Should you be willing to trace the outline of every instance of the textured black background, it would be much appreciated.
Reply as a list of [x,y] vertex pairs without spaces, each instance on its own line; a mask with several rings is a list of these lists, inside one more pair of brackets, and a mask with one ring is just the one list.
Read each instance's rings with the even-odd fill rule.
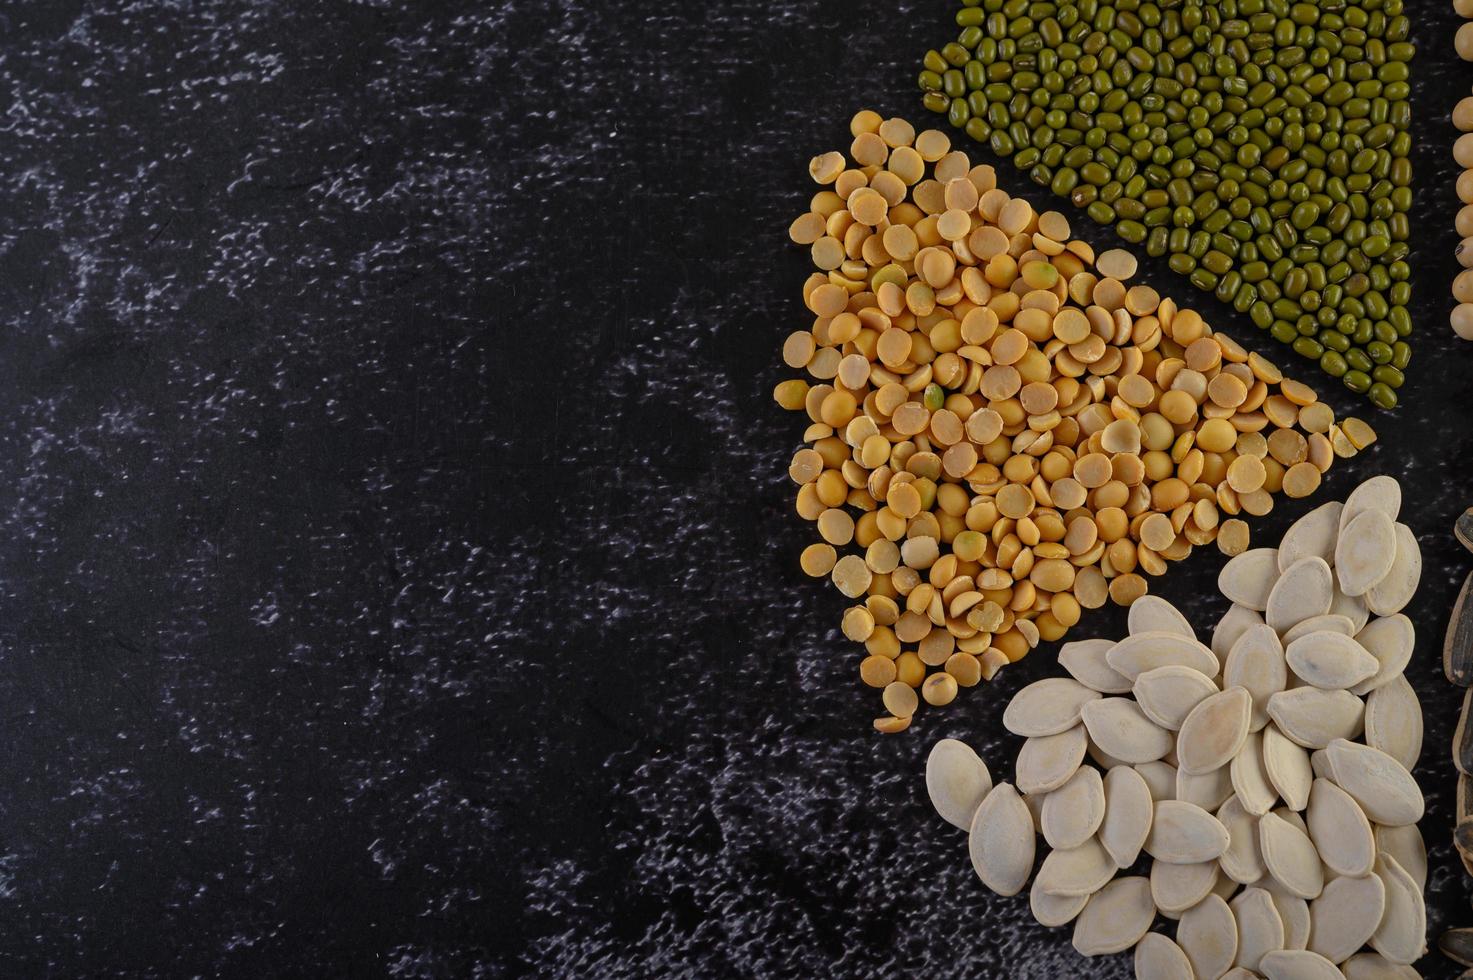
[[[836,631],[843,598],[800,576],[795,563],[811,532],[792,512],[785,464],[802,427],[770,402],[782,336],[806,320],[796,294],[807,268],[784,231],[812,192],[806,159],[847,141],[846,118],[864,104],[923,121],[912,82],[920,53],[954,33],[945,0],[734,0],[728,3],[347,3],[28,0],[0,10],[0,972],[10,975],[259,976],[1128,976],[1126,957],[1084,962],[1015,901],[988,896],[967,865],[963,838],[931,813],[920,780],[925,752],[940,734],[967,738],[1004,774],[1018,741],[1001,733],[1001,707],[1022,683],[1057,671],[1051,646],[896,739],[870,733],[879,700],[855,681],[856,652]],[[1468,503],[1469,353],[1446,328],[1455,204],[1448,110],[1473,77],[1451,52],[1452,11],[1440,0],[1416,5],[1417,351],[1401,410],[1374,415],[1383,443],[1336,473],[1316,499],[1285,505],[1258,525],[1267,543],[1294,517],[1376,471],[1401,475],[1428,569],[1414,612],[1422,646],[1409,672],[1425,699],[1433,933],[1473,921],[1468,886],[1448,843],[1454,782],[1446,748],[1457,700],[1437,667],[1446,612],[1472,559],[1449,536],[1450,521]],[[1207,625],[1225,609],[1212,586],[1222,559],[1209,548],[1152,586]],[[1148,277],[1285,364],[1294,359],[1152,264]],[[1114,635],[1122,617],[1101,612],[1074,635]],[[1374,411],[1321,383],[1339,410]],[[1010,187],[1044,200],[1004,166]]]

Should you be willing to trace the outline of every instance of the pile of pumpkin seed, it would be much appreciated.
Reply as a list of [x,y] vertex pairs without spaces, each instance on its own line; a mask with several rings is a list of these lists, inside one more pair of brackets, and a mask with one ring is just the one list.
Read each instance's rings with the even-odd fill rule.
[[918,80],[925,105],[1077,207],[1191,280],[1382,408],[1394,407],[1410,356],[1408,211],[1411,203],[1409,63],[1414,53],[1402,0],[1355,0],[1334,4],[1264,0],[1174,4],[1126,0],[962,0],[957,40],[927,54]]
[[[925,775],[930,798],[943,819],[968,832],[971,861],[982,883],[1000,895],[1016,895],[1032,880],[1029,903],[1039,923],[1055,927],[1073,923],[1073,945],[1086,957],[1133,950],[1138,978],[1416,977],[1410,966],[1425,950],[1426,847],[1416,826],[1424,811],[1423,795],[1411,774],[1423,742],[1421,707],[1403,672],[1415,645],[1412,624],[1400,611],[1414,594],[1422,570],[1419,544],[1398,516],[1402,494],[1395,480],[1376,476],[1341,502],[1326,503],[1294,523],[1277,548],[1248,551],[1227,563],[1219,578],[1220,592],[1233,603],[1205,645],[1179,610],[1152,596],[1131,606],[1127,638],[1067,643],[1060,659],[1072,676],[1043,679],[1020,690],[1003,713],[1005,727],[1026,739],[1015,761],[1015,783],[993,783],[987,765],[963,742],[941,739],[932,750]],[[1175,938],[1151,931],[1158,914],[1176,922]],[[1050,850],[1034,874],[1036,836],[1040,832]]]
[[997,187],[992,166],[974,166],[945,133],[864,111],[852,118],[849,155],[834,151],[812,159],[809,172],[821,188],[789,230],[818,266],[801,291],[812,320],[783,343],[783,362],[807,375],[778,383],[773,397],[810,422],[789,468],[800,516],[815,523],[820,539],[800,556],[805,573],[830,580],[856,604],[843,613],[842,632],[867,650],[858,670],[864,683],[883,691],[882,733],[907,728],[921,701],[942,706],[1042,642],[1055,640],[1108,598],[1125,606],[1147,592],[1147,580],[1225,531],[1224,550],[1246,548],[1246,526],[1230,517],[1267,514],[1277,491],[1296,498],[1312,494],[1335,457],[1353,455],[1376,439],[1364,421],[1337,416],[1316,394],[1145,284],[1130,285],[1137,261],[1121,249],[1097,255],[1057,212],[1041,213]]

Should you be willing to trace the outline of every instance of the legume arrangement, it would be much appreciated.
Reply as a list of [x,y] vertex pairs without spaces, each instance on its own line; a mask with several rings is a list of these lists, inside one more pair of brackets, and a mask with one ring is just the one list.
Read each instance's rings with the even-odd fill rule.
[[806,574],[829,578],[854,604],[843,614],[842,632],[867,650],[859,666],[862,682],[883,692],[879,732],[904,731],[923,700],[940,707],[1046,640],[1055,640],[1108,599],[1127,606],[1147,592],[1147,578],[1225,533],[1221,548],[1233,554],[1247,548],[1247,525],[1228,516],[1266,514],[1279,490],[1294,498],[1312,494],[1336,456],[1351,456],[1375,440],[1372,428],[1354,417],[1340,422],[1315,393],[1146,285],[1129,285],[1137,261],[1122,249],[1096,254],[1056,211],[1040,213],[998,187],[992,166],[974,164],[945,134],[865,110],[852,118],[849,155],[834,151],[813,158],[809,172],[821,188],[789,230],[818,266],[801,290],[813,322],[784,341],[783,362],[808,376],[779,382],[773,397],[810,421],[790,466],[800,516],[815,523],[820,539],[800,556]]
[[1411,203],[1409,64],[1414,52],[1401,0],[1363,0],[1325,5],[1284,0],[1230,0],[1160,4],[1131,0],[962,0],[957,40],[927,54],[918,79],[925,105],[1091,217],[1220,299],[1380,408],[1394,408],[1410,357],[1408,210]]

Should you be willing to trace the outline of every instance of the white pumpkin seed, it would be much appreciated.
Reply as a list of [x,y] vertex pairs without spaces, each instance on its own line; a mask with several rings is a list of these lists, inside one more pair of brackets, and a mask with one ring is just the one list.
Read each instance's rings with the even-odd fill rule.
[[1042,925],[1052,928],[1062,926],[1074,920],[1084,908],[1089,900],[1090,895],[1066,896],[1057,896],[1046,893],[1039,886],[1036,878],[1034,884],[1030,891],[1030,908],[1037,922]]
[[1089,757],[1100,768],[1105,771],[1116,766],[1129,764],[1105,752],[1091,740],[1088,747],[1087,752]]
[[1269,875],[1259,882],[1259,886],[1265,888],[1272,896],[1277,910],[1285,927],[1285,949],[1303,949],[1307,947],[1311,924],[1308,904],[1304,899],[1292,894]]
[[1338,738],[1329,744],[1328,749],[1337,782],[1359,805],[1369,819],[1377,823],[1392,826],[1412,824],[1421,819],[1425,808],[1422,792],[1415,780],[1403,765],[1382,750]]
[[1254,626],[1265,625],[1260,613],[1246,607],[1234,604],[1220,620],[1214,629],[1211,641],[1211,649],[1221,664],[1225,664],[1231,649],[1246,630]]
[[1026,737],[1046,736],[1065,731],[1079,723],[1081,706],[1098,699],[1102,696],[1072,678],[1054,677],[1034,682],[1021,689],[1010,701],[1003,715],[1003,726],[1014,734]]
[[943,819],[962,830],[970,830],[973,814],[992,787],[992,782],[987,766],[968,745],[955,739],[943,738],[934,744],[928,756],[926,772],[926,785],[931,802]]
[[1401,674],[1409,661],[1415,645],[1415,632],[1411,621],[1404,615],[1397,613],[1368,623],[1356,636],[1356,641],[1379,662],[1376,674],[1351,688],[1352,693],[1363,697],[1372,691],[1388,683]]
[[1078,769],[1084,758],[1088,742],[1087,730],[1080,724],[1062,733],[1026,739],[1015,761],[1015,776],[1018,789],[1025,794],[1046,794],[1062,786]]
[[1170,800],[1175,798],[1176,767],[1162,760],[1158,760],[1135,765],[1132,767],[1147,783],[1153,803],[1162,800]]
[[1382,853],[1376,862],[1375,873],[1385,887],[1386,907],[1378,927],[1369,942],[1370,946],[1392,963],[1412,964],[1426,952],[1426,911],[1423,895],[1413,879],[1394,859]]
[[1306,814],[1306,823],[1310,836],[1323,863],[1338,874],[1354,878],[1370,874],[1377,850],[1370,822],[1356,801],[1335,783],[1322,778],[1314,781]]
[[1271,725],[1263,730],[1263,766],[1270,783],[1291,810],[1301,810],[1306,808],[1312,785],[1313,774],[1308,752],[1283,734],[1276,725]]
[[1374,831],[1378,852],[1386,854],[1408,873],[1417,884],[1419,891],[1425,891],[1428,869],[1427,851],[1421,830],[1413,824],[1399,827],[1376,825]]
[[1248,735],[1252,704],[1251,695],[1244,687],[1232,687],[1202,700],[1190,713],[1182,724],[1177,747],[1179,769],[1193,775],[1201,775],[1228,764],[1242,747]]
[[1272,811],[1282,819],[1288,822],[1307,837],[1308,833],[1307,825],[1304,820],[1301,812],[1295,811],[1284,806]]
[[1035,853],[1035,826],[1027,805],[1010,784],[1005,782],[995,785],[975,812],[969,834],[969,854],[976,874],[989,889],[1002,896],[1016,895],[1023,887],[1032,869]]
[[1342,509],[1339,526],[1342,533],[1352,519],[1366,510],[1377,510],[1394,522],[1398,519],[1402,500],[1400,484],[1393,478],[1382,475],[1367,479],[1348,496]]
[[1322,864],[1311,840],[1305,833],[1288,820],[1276,813],[1269,813],[1259,819],[1259,844],[1265,865],[1270,875],[1291,893],[1307,900],[1315,898],[1321,893],[1324,881]]
[[1060,788],[1047,794],[1044,800],[1040,826],[1044,837],[1051,847],[1062,849],[1077,847],[1093,836],[1103,820],[1106,806],[1103,783],[1098,770],[1091,767],[1082,767]]
[[1229,652],[1224,666],[1223,683],[1225,687],[1244,687],[1252,697],[1251,731],[1260,731],[1268,723],[1267,704],[1269,697],[1285,689],[1288,675],[1284,652],[1278,636],[1274,630],[1265,624],[1258,624],[1245,630]]
[[1277,693],[1268,698],[1268,712],[1280,731],[1301,746],[1312,749],[1323,748],[1337,738],[1354,738],[1361,733],[1364,711],[1364,702],[1343,690],[1325,690],[1314,687],[1302,687]]
[[1405,524],[1398,523],[1394,525],[1395,554],[1391,567],[1386,576],[1369,590],[1365,596],[1367,604],[1371,611],[1380,616],[1388,616],[1398,612],[1411,600],[1418,586],[1422,572],[1422,557],[1416,537]]
[[1190,774],[1178,767],[1175,800],[1195,804],[1210,812],[1217,810],[1234,792],[1229,766],[1222,766],[1203,774]]
[[1196,977],[1218,978],[1233,966],[1237,951],[1238,937],[1237,925],[1232,910],[1224,900],[1216,895],[1210,895],[1197,905],[1183,913],[1178,925],[1176,940],[1186,954]]
[[1358,953],[1340,965],[1347,980],[1422,980],[1421,974],[1409,965],[1393,964],[1377,953],[1371,952]]
[[1306,619],[1327,614],[1333,601],[1334,579],[1329,564],[1319,556],[1309,556],[1299,560],[1284,570],[1268,596],[1264,617],[1267,625],[1282,633]]
[[1192,976],[1192,966],[1185,953],[1174,941],[1161,933],[1147,933],[1140,941],[1135,948],[1133,965],[1136,980],[1183,980]]
[[1338,540],[1335,561],[1335,572],[1339,588],[1346,596],[1362,596],[1386,577],[1396,556],[1396,537],[1392,520],[1379,510],[1367,510],[1353,517],[1343,530]]
[[1334,601],[1330,611],[1330,615],[1340,615],[1349,619],[1352,623],[1352,633],[1358,633],[1367,623],[1369,619],[1369,610],[1363,598],[1347,596],[1337,588]]
[[1106,660],[1107,652],[1115,646],[1115,642],[1107,639],[1087,639],[1066,643],[1061,647],[1058,659],[1061,665],[1079,682],[1092,690],[1105,694],[1127,694],[1132,688],[1132,681],[1109,666]]
[[1257,971],[1262,956],[1266,953],[1283,948],[1285,935],[1284,927],[1270,894],[1265,889],[1251,887],[1246,889],[1229,903],[1238,929],[1237,950],[1233,965],[1252,971]]
[[1341,690],[1350,688],[1374,676],[1379,668],[1379,661],[1353,638],[1337,632],[1324,631],[1309,634],[1293,641],[1286,650],[1286,662],[1294,674],[1310,685],[1327,690]]
[[1138,599],[1128,607],[1128,631],[1131,635],[1148,632],[1168,632],[1177,633],[1191,639],[1196,640],[1196,634],[1185,616],[1172,604],[1159,596],[1147,594]]
[[1310,763],[1315,779],[1325,779],[1334,780],[1333,768],[1327,750],[1321,749],[1310,753]]
[[1421,754],[1423,738],[1423,712],[1418,697],[1404,676],[1398,675],[1388,683],[1372,691],[1366,703],[1365,735],[1367,744],[1388,754],[1409,771],[1414,768]]
[[1098,832],[1099,840],[1119,868],[1127,868],[1135,863],[1149,833],[1153,815],[1153,801],[1147,781],[1137,770],[1129,766],[1116,766],[1107,772],[1103,781],[1105,812]]
[[1338,632],[1348,636],[1354,635],[1354,625],[1348,617],[1332,613],[1309,618],[1298,623],[1283,634],[1282,643],[1287,644],[1309,633],[1320,631]]
[[1217,818],[1229,832],[1230,844],[1220,859],[1223,872],[1236,883],[1249,884],[1259,881],[1266,872],[1258,844],[1258,829],[1256,817],[1245,809],[1240,799],[1235,796],[1228,799],[1216,812]]
[[1150,721],[1141,711],[1135,701],[1121,697],[1110,697],[1088,703],[1083,710],[1083,719],[1091,740],[1113,758],[1132,764],[1142,763],[1162,758],[1174,748],[1171,734]]
[[1263,738],[1261,733],[1255,732],[1250,734],[1230,765],[1230,779],[1235,793],[1242,808],[1256,818],[1271,810],[1278,799],[1278,794],[1268,777],[1263,764],[1262,750]]
[[[1234,894],[1238,892],[1240,885],[1236,882],[1224,875],[1219,874],[1218,879],[1213,888],[1212,893],[1226,901],[1230,901]],[[1261,884],[1261,882],[1255,884]]]
[[1038,887],[1048,894],[1059,896],[1090,895],[1102,888],[1114,875],[1117,869],[1109,855],[1096,839],[1092,839],[1077,847],[1064,850],[1053,850],[1045,858],[1038,872]]
[[1353,877],[1339,877],[1328,883],[1319,897],[1310,903],[1311,928],[1308,948],[1335,963],[1344,961],[1363,946],[1377,929],[1385,909],[1385,890],[1380,878],[1372,874]]
[[1173,800],[1154,803],[1151,829],[1143,848],[1157,860],[1177,864],[1191,864],[1218,859],[1226,851],[1230,841],[1227,829],[1209,812],[1194,804]]
[[1305,950],[1278,950],[1264,955],[1260,962],[1260,969],[1267,980],[1343,980],[1343,976],[1335,965],[1318,954]]
[[1134,681],[1146,671],[1173,664],[1184,666],[1198,671],[1210,678],[1218,672],[1219,664],[1212,651],[1195,640],[1172,632],[1155,631],[1131,635],[1120,641],[1106,654],[1107,663],[1118,672]]
[[1179,665],[1169,665],[1147,671],[1136,678],[1133,689],[1134,696],[1143,713],[1161,727],[1174,731],[1179,729],[1186,717],[1203,699],[1218,692],[1218,686],[1200,671]]
[[1219,573],[1218,581],[1219,591],[1234,603],[1262,613],[1266,609],[1269,596],[1280,574],[1278,564],[1278,550],[1270,548],[1261,548],[1247,551],[1230,559]]
[[1077,952],[1085,956],[1105,955],[1120,952],[1135,945],[1149,930],[1154,918],[1156,909],[1151,897],[1149,881],[1144,877],[1122,877],[1111,882],[1091,897],[1075,923],[1072,943]]
[[1292,524],[1283,536],[1279,546],[1277,559],[1280,571],[1285,571],[1294,563],[1306,557],[1316,556],[1329,563],[1333,560],[1335,546],[1343,504],[1338,501],[1331,501],[1307,513]]
[[1173,864],[1162,861],[1152,862],[1150,870],[1150,877],[1153,900],[1164,915],[1174,918],[1199,903],[1212,893],[1219,880],[1219,864],[1216,860],[1190,864]]

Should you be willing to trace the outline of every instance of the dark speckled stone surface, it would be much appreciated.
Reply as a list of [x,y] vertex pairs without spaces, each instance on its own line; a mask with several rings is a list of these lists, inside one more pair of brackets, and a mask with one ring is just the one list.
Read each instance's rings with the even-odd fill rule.
[[[967,738],[1002,772],[1017,744],[999,725],[1008,695],[1057,669],[1051,647],[897,739],[869,732],[878,699],[856,685],[856,652],[837,633],[842,597],[801,577],[795,561],[810,532],[792,513],[785,464],[802,427],[771,404],[781,338],[799,322],[804,257],[786,246],[785,226],[811,193],[805,160],[839,142],[859,105],[921,117],[911,79],[923,49],[951,35],[948,1],[734,0],[728,4],[141,2],[30,1],[0,10],[0,927],[0,971],[9,976],[1126,977],[1126,959],[1079,960],[1062,932],[1034,927],[1023,901],[988,896],[967,866],[963,838],[929,812],[920,779],[926,749],[941,734]],[[1259,521],[1259,541],[1373,471],[1401,476],[1428,570],[1414,609],[1421,647],[1409,671],[1424,699],[1433,930],[1473,922],[1466,881],[1448,844],[1454,783],[1446,754],[1457,696],[1440,678],[1437,649],[1455,591],[1473,561],[1449,530],[1473,495],[1469,432],[1473,354],[1446,329],[1454,238],[1450,106],[1473,77],[1451,54],[1452,11],[1417,3],[1417,346],[1402,410],[1375,418],[1383,444],[1335,474],[1321,494]],[[1216,552],[1195,555],[1156,588],[1204,623],[1218,616]],[[1117,634],[1121,615],[1093,615],[1075,636]],[[1149,280],[1185,300],[1188,289],[1151,264]],[[1365,403],[1322,385],[1342,412]],[[1269,350],[1242,322],[1234,335]],[[1423,972],[1452,975],[1435,955]]]

